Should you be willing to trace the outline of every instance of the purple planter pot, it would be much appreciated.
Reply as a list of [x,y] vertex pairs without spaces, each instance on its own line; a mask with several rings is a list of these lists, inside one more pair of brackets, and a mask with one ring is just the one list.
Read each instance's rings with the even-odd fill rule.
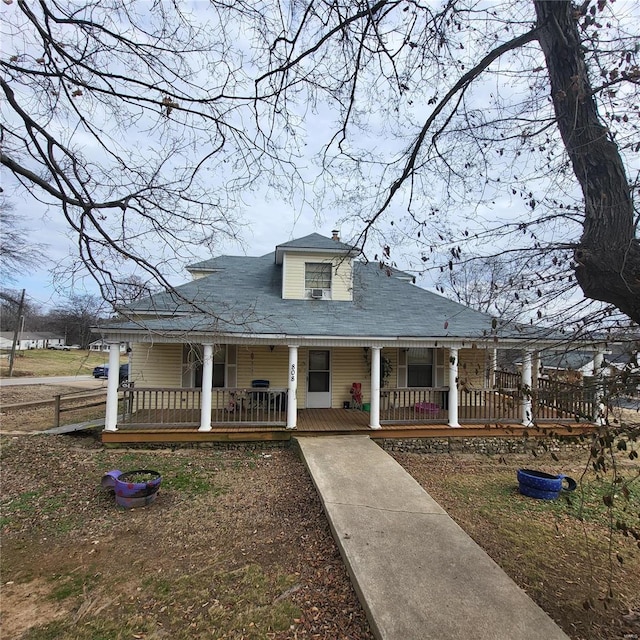
[[111,470],[104,474],[101,481],[101,486],[104,488],[109,488],[113,489],[115,487],[115,483],[116,479],[123,473],[119,470]]
[[[101,484],[103,488],[110,488],[114,490],[117,505],[126,508],[135,508],[147,506],[155,501],[161,484],[162,478],[159,472],[150,470],[137,470],[126,472],[122,472],[119,470],[111,470],[104,474],[102,478]],[[133,481],[136,475],[144,474],[150,476],[149,480],[145,482],[137,482]]]
[[[114,488],[117,497],[128,498],[145,498],[155,494],[158,490],[162,480],[161,476],[157,471],[145,470],[136,470],[120,474],[115,480]],[[153,477],[145,482],[134,482],[131,479],[140,474],[146,474]]]
[[148,496],[142,497],[124,497],[117,495],[115,497],[117,505],[124,508],[128,509],[133,508],[138,508],[148,506],[154,502],[158,494],[158,491]]

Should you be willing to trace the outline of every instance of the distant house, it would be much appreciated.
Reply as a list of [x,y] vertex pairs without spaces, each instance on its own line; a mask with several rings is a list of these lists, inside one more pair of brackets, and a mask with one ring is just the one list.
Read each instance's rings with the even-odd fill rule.
[[[89,351],[105,352],[109,352],[109,343],[103,339],[99,339],[94,341],[89,344]],[[122,342],[119,346],[120,353],[126,353],[127,345]]]
[[542,376],[555,377],[559,375],[572,375],[579,378],[586,376],[593,376],[601,373],[604,365],[604,359],[598,359],[592,351],[579,351],[574,351],[550,352],[544,354],[544,357],[541,361],[541,367],[540,372]]
[[[54,345],[65,345],[65,337],[49,332],[23,332],[19,333],[16,345],[16,350],[45,349]],[[14,336],[14,332],[0,332],[0,348],[5,349],[11,349],[13,344]]]
[[[441,425],[448,429],[472,424],[486,432],[487,425],[507,424],[530,425],[534,421],[587,420],[594,418],[584,410],[594,404],[565,394],[562,404],[548,396],[523,395],[522,386],[497,390],[494,375],[497,349],[518,349],[523,360],[522,381],[530,387],[541,350],[558,349],[567,338],[547,329],[509,325],[412,284],[411,275],[360,260],[358,251],[334,235],[332,239],[315,234],[277,245],[272,253],[258,257],[221,256],[189,266],[192,280],[168,293],[160,293],[129,305],[125,318],[111,320],[95,330],[110,347],[106,432],[136,430],[138,438],[169,438],[172,433],[224,431],[293,429],[314,422],[317,431],[332,420],[346,431],[364,419],[369,430],[416,425]],[[118,404],[116,367],[124,343],[132,344],[129,378],[134,386],[125,390],[126,402]],[[584,349],[597,353],[602,347],[585,341]]]
[[[612,343],[609,349],[595,353],[591,351],[580,350],[546,351],[542,353],[539,362],[539,378],[554,380],[562,379],[569,381],[580,382],[586,379],[594,379],[598,378],[609,379],[619,383],[623,370],[631,385],[640,385],[640,366],[638,362],[638,353],[634,351],[635,343],[631,341]],[[516,362],[518,369],[522,368],[522,362]]]

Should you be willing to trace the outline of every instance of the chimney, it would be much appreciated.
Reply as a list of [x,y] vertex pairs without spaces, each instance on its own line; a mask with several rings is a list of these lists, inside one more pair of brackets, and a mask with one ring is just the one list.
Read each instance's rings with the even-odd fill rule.
[[332,231],[332,240],[338,242],[340,241],[339,230],[335,229],[333,230]]

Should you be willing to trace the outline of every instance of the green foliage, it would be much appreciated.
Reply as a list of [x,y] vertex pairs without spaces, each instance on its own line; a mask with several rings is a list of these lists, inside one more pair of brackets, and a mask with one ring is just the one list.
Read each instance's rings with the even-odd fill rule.
[[[108,354],[78,350],[64,351],[41,349],[19,352],[14,365],[14,376],[55,376],[78,375],[90,375],[95,366],[107,364]],[[6,362],[4,363],[0,372],[5,373]],[[120,359],[124,363],[127,359]]]
[[216,574],[214,581],[219,598],[208,610],[207,614],[213,625],[221,631],[225,629],[243,629],[243,638],[250,640],[258,640],[265,637],[265,631],[277,632],[287,630],[294,618],[299,617],[301,611],[285,597],[274,597],[294,585],[296,577],[279,575],[274,584],[258,565],[250,564],[233,571]]
[[151,633],[155,632],[150,624],[137,624],[133,625],[119,621],[107,620],[101,617],[88,619],[80,624],[73,621],[55,621],[41,627],[33,628],[23,636],[21,640],[129,640],[136,637],[143,638],[145,633]]
[[[161,490],[168,490],[182,492],[192,495],[198,495],[213,492],[213,495],[219,495],[225,492],[225,487],[216,485],[211,480],[211,469],[198,467],[183,457],[160,456],[150,453],[127,452],[118,459],[114,465],[124,473],[138,469],[152,469],[158,472],[162,477]],[[103,458],[107,456],[104,451],[99,457]],[[217,460],[220,456],[214,456],[213,461]]]
[[55,582],[55,586],[50,594],[50,598],[55,601],[62,601],[71,598],[81,596],[85,590],[93,588],[97,581],[96,574],[74,573],[63,576],[58,576],[54,575],[51,579]]
[[217,495],[223,492],[223,487],[214,488],[212,484],[205,478],[186,471],[179,471],[163,476],[163,487],[169,489],[186,492],[192,494],[201,494],[213,491]]
[[36,509],[35,502],[42,494],[42,490],[32,490],[23,493],[13,499],[2,502],[2,510],[5,515],[18,512],[29,513],[34,513]]

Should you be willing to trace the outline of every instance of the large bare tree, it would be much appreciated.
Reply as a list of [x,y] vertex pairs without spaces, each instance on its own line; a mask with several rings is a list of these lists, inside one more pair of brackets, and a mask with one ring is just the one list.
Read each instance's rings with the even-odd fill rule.
[[[418,3],[411,0],[348,1],[344,0],[275,1],[197,4],[188,9],[174,3],[18,1],[5,10],[11,45],[2,56],[2,86],[7,107],[1,161],[23,185],[60,207],[78,236],[80,254],[109,294],[127,264],[113,264],[113,255],[150,273],[163,272],[160,262],[188,242],[236,233],[234,214],[244,192],[273,188],[295,203],[341,214],[348,233],[384,263],[409,242],[421,252],[420,267],[454,268],[467,255],[506,255],[528,266],[534,291],[554,292],[577,280],[586,298],[610,304],[632,319],[640,322],[640,254],[634,200],[638,182],[638,14],[633,2],[508,0],[480,5],[470,0]],[[148,260],[147,232],[155,237],[154,260]],[[161,251],[157,237],[169,242]]]

